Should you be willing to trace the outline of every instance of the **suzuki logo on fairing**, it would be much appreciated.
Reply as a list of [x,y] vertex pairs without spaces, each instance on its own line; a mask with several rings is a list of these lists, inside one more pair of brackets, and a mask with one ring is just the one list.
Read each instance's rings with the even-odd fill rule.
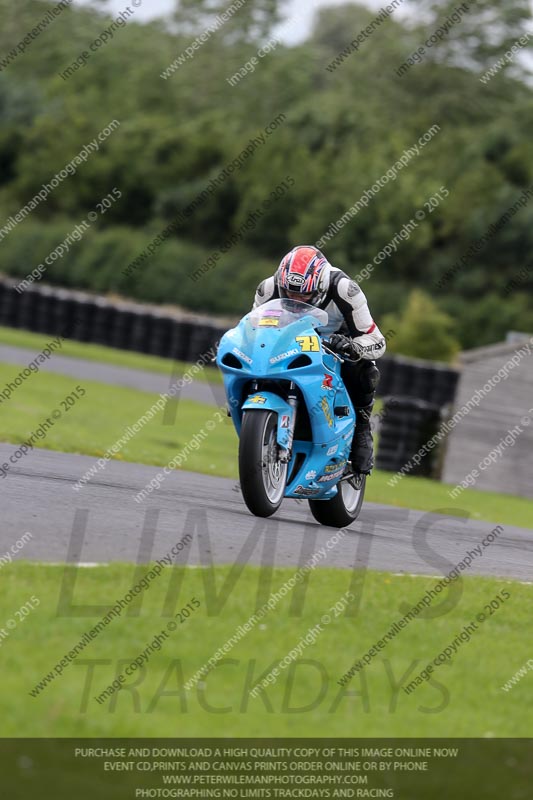
[[246,363],[250,365],[253,363],[253,360],[236,347],[234,347],[232,352],[240,358]]
[[291,350],[272,358],[269,360],[271,364],[275,364],[289,357],[294,356],[299,354],[299,350],[295,348],[291,349]]

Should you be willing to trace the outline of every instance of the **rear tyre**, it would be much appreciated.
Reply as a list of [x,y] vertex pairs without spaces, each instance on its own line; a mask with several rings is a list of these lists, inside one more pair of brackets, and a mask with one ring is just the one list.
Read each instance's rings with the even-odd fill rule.
[[239,470],[241,490],[246,505],[252,514],[259,517],[269,517],[277,511],[284,497],[288,474],[288,464],[281,462],[278,457],[277,430],[278,425],[277,414],[271,411],[258,409],[244,412],[239,445]]
[[335,497],[329,500],[322,501],[316,500],[309,500],[309,506],[314,517],[319,523],[329,527],[340,528],[347,527],[356,520],[359,515],[363,502],[366,483],[366,475],[358,475],[340,482],[337,487],[338,491]]

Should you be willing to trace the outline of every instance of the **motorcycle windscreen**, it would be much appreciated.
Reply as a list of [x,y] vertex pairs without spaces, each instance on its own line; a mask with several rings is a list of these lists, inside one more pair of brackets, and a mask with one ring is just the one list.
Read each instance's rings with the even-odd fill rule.
[[247,316],[246,325],[254,329],[275,328],[279,329],[287,327],[293,323],[299,321],[304,317],[309,317],[309,324],[316,329],[326,326],[328,322],[328,316],[327,312],[303,302],[280,298],[269,301],[255,309]]

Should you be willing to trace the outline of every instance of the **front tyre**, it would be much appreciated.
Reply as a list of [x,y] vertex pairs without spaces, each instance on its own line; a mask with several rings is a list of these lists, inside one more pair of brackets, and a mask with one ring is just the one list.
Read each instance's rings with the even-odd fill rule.
[[346,527],[356,520],[359,515],[363,502],[366,483],[366,475],[358,475],[340,482],[337,487],[338,491],[334,498],[322,501],[316,500],[308,500],[313,517],[320,523],[329,527],[340,528]]
[[239,472],[241,489],[245,503],[251,513],[259,517],[269,517],[277,511],[284,497],[288,473],[288,464],[279,461],[277,437],[278,420],[275,412],[260,409],[244,412],[239,445]]

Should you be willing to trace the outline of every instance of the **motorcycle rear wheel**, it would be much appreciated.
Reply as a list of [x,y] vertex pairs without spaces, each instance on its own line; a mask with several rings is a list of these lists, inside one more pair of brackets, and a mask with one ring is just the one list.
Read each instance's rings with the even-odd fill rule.
[[337,487],[338,491],[334,498],[327,500],[309,500],[309,505],[314,518],[322,525],[337,528],[343,528],[348,526],[356,520],[359,515],[363,502],[366,483],[366,475],[360,475],[340,482]]

